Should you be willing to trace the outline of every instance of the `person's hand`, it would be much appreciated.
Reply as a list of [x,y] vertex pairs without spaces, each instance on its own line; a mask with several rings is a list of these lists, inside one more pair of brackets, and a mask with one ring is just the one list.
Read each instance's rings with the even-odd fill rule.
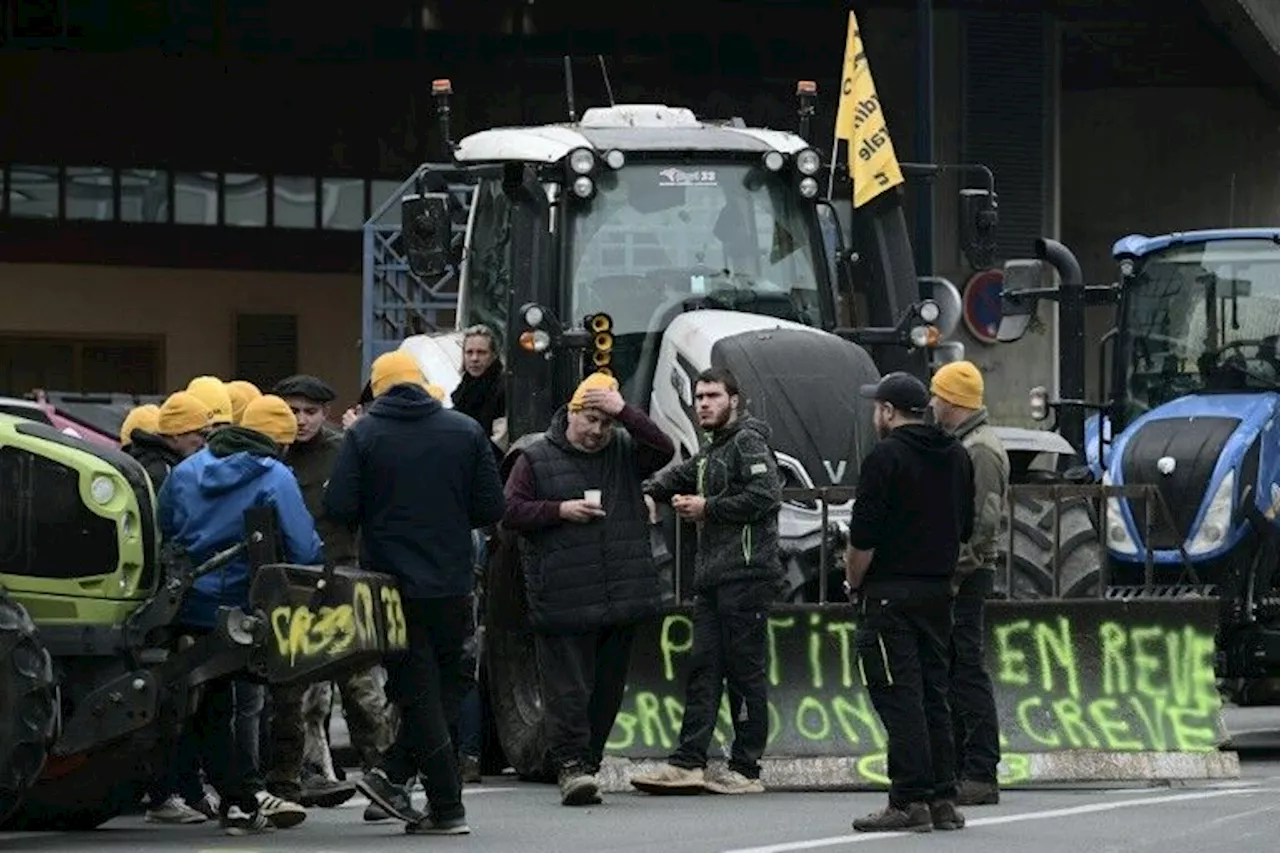
[[695,495],[677,495],[672,498],[671,505],[676,512],[681,518],[692,521],[700,521],[705,518],[706,502],[705,498]]
[[611,416],[619,415],[625,405],[625,401],[618,391],[605,389],[592,389],[585,392],[583,398],[583,404],[585,408],[593,408],[601,411]]
[[606,515],[605,511],[599,506],[582,499],[562,501],[559,506],[559,513],[562,520],[577,523],[586,523],[596,518],[600,518]]
[[363,415],[363,406],[357,405],[348,409],[343,413],[342,420],[343,429],[348,429]]

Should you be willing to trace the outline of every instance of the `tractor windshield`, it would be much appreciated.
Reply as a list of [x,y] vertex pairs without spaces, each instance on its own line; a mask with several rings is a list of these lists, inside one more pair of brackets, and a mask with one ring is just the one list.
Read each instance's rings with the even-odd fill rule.
[[1255,389],[1280,390],[1280,246],[1268,239],[1229,239],[1171,247],[1143,258],[1131,289],[1124,295],[1124,346],[1120,356],[1125,367],[1125,399],[1128,418],[1192,392]]
[[615,342],[612,368],[625,387],[636,387],[628,381],[643,367],[651,370],[651,355],[662,332],[684,310],[715,308],[763,314],[814,326],[824,326],[829,300],[823,297],[824,256],[812,204],[799,197],[794,175],[770,172],[753,163],[680,163],[641,161],[599,175],[596,195],[576,208],[571,233],[569,299],[574,320],[602,311],[613,318]]

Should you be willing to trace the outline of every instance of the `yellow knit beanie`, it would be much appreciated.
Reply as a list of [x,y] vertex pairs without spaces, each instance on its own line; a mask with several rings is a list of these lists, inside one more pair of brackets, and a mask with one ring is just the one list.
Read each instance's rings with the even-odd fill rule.
[[584,402],[586,393],[591,390],[618,390],[619,386],[616,378],[611,375],[599,372],[595,372],[588,376],[579,384],[572,397],[568,407],[571,412],[580,412],[585,406]]
[[190,392],[180,391],[169,396],[159,408],[156,433],[163,436],[175,436],[202,430],[210,426],[211,414],[207,405],[198,397]]
[[968,361],[958,361],[945,364],[934,374],[931,386],[932,394],[953,405],[968,409],[977,409],[983,406],[984,382],[981,372],[974,364]]
[[403,384],[413,384],[423,388],[427,386],[425,378],[416,360],[408,353],[401,349],[380,355],[373,363],[371,369],[370,384],[374,398],[381,396],[394,385]]
[[240,426],[262,434],[281,445],[290,445],[296,440],[298,431],[297,419],[287,403],[280,397],[273,395],[264,395],[252,401],[246,406],[241,419]]
[[121,445],[126,446],[130,444],[133,431],[138,428],[151,433],[156,433],[159,425],[160,407],[155,404],[146,404],[134,408],[127,415],[121,427],[120,434]]
[[234,380],[226,384],[226,390],[231,400],[232,412],[232,423],[240,424],[245,407],[252,401],[261,397],[262,393],[255,384],[242,380]]
[[211,422],[216,425],[232,424],[233,420],[233,408],[231,398],[224,383],[218,377],[206,375],[197,377],[191,380],[186,390],[200,399],[211,412]]

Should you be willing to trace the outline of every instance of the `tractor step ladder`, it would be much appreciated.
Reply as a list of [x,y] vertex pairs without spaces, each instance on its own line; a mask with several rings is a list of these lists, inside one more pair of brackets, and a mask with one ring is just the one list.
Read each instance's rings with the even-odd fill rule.
[[[459,284],[458,259],[462,258],[465,233],[476,186],[474,179],[452,165],[425,162],[387,198],[374,200],[373,214],[363,227],[362,378],[367,378],[372,361],[383,353],[397,349],[405,338],[414,335],[441,331],[442,312],[456,310]],[[432,195],[434,189],[449,196],[454,250],[447,271],[435,280],[425,280],[409,268],[400,219],[400,205],[404,196],[422,191]]]

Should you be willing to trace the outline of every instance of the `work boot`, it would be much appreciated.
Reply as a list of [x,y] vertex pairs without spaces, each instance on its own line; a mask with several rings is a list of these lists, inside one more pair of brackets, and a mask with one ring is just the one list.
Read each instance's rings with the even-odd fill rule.
[[742,794],[755,794],[764,793],[765,787],[761,779],[748,777],[741,773],[724,766],[710,767],[704,775],[705,787],[708,792],[727,795]]
[[667,764],[650,773],[633,776],[630,781],[634,787],[644,792],[652,794],[699,794],[707,789],[703,768],[684,768]]
[[931,803],[929,807],[934,829],[945,831],[951,831],[963,829],[965,825],[964,815],[958,811],[954,802],[947,800],[939,800]]
[[933,821],[928,804],[916,801],[901,809],[891,803],[882,810],[853,821],[852,826],[856,832],[931,832],[933,828]]
[[300,804],[274,795],[264,790],[256,792],[255,796],[258,806],[258,811],[274,828],[292,828],[303,822],[306,818],[306,810]]
[[481,770],[480,758],[465,754],[461,756],[460,769],[463,784],[474,783],[482,783],[483,781]]
[[958,784],[957,804],[966,806],[987,805],[995,805],[999,803],[1000,795],[998,784],[965,779]]
[[[408,785],[399,785],[391,781],[381,769],[375,769],[364,775],[356,784],[358,789],[389,816],[394,817],[406,823],[417,823],[424,816],[413,808]],[[369,819],[368,809],[364,818]]]
[[339,782],[317,775],[313,775],[304,779],[299,797],[297,801],[305,807],[314,807],[331,808],[336,807],[349,800],[356,794],[356,785],[351,782]]
[[601,801],[598,783],[594,776],[588,774],[578,765],[570,765],[561,769],[558,780],[563,806],[578,806],[599,804]]

